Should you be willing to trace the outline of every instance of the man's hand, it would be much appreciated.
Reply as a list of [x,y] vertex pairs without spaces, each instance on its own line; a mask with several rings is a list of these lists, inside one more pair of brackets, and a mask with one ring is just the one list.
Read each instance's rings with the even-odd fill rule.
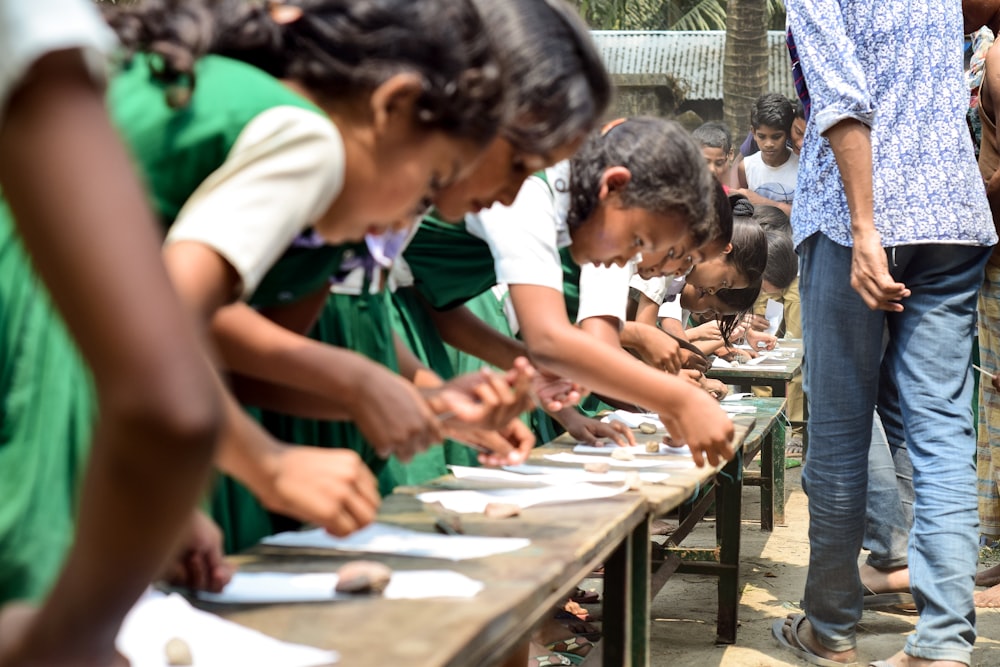
[[878,232],[873,229],[863,234],[855,234],[852,258],[851,277],[851,285],[871,310],[879,309],[891,312],[901,312],[904,306],[898,302],[910,295],[910,290],[903,284],[895,281],[889,273],[887,257]]

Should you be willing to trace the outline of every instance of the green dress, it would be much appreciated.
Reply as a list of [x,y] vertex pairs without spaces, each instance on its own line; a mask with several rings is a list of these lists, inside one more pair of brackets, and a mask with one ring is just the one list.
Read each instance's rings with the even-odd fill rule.
[[[96,409],[91,376],[26,257],[6,205],[0,202],[0,403],[0,559],[0,602],[21,598],[38,599],[44,596],[57,574],[72,539],[76,501],[90,443]],[[197,85],[189,105],[177,111],[166,104],[164,86],[151,77],[149,58],[139,55],[112,77],[108,93],[108,108],[151,194],[152,207],[165,228],[173,222],[184,203],[205,178],[222,164],[244,126],[261,112],[277,106],[295,106],[321,112],[259,69],[228,59],[209,55],[196,64]],[[340,260],[334,249],[291,249],[259,286],[256,295],[261,303],[286,301],[314,290],[328,278],[327,268]],[[294,275],[302,282],[292,284]]]

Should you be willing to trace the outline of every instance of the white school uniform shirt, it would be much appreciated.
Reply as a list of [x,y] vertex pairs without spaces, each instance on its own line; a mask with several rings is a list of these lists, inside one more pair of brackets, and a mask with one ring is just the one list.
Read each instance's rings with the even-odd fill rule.
[[113,33],[103,20],[93,3],[87,0],[0,0],[0,123],[12,92],[22,81],[25,75],[41,57],[51,52],[70,49],[79,49],[91,74],[97,82],[103,83],[107,77],[107,55],[115,47],[116,41]]
[[[495,205],[488,210],[466,216],[466,229],[487,243],[493,255],[498,283],[509,285],[526,284],[544,286],[563,292],[563,276],[560,249],[572,245],[567,222],[570,203],[568,188],[570,169],[569,161],[564,161],[545,170],[547,183],[537,176],[528,177],[511,206]],[[585,264],[581,269],[580,302],[577,321],[596,316],[611,316],[624,323],[627,307],[628,281],[635,269],[631,261],[626,267],[600,267]]]

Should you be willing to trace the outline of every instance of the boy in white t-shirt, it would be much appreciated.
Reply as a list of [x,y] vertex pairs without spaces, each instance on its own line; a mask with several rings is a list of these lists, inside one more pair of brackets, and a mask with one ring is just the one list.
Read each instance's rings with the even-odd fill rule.
[[795,193],[799,158],[788,145],[795,115],[794,108],[787,98],[777,93],[765,93],[756,100],[751,110],[751,123],[754,139],[760,148],[758,152],[746,157],[738,167],[739,193],[747,197],[754,206],[771,205],[780,209],[789,216]]

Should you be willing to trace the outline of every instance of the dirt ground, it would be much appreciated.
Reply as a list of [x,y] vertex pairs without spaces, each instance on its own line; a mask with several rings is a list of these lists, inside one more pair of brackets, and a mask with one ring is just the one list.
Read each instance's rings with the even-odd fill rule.
[[[805,664],[777,646],[770,633],[773,621],[795,611],[803,589],[808,560],[807,501],[800,484],[801,468],[787,470],[786,526],[777,527],[772,534],[761,531],[759,525],[759,489],[749,487],[744,490],[744,524],[741,547],[741,581],[743,585],[739,614],[740,622],[736,645],[715,647],[715,580],[691,575],[675,575],[652,602],[651,665],[678,667],[766,667]],[[907,634],[913,631],[917,616],[866,610],[859,635],[859,659],[863,665],[872,660],[888,658],[902,648]],[[978,640],[973,656],[973,665],[1000,667],[1000,610],[977,610]],[[704,521],[685,544],[707,544],[714,536],[714,525]],[[996,564],[999,553],[984,552],[988,558],[980,567]]]

